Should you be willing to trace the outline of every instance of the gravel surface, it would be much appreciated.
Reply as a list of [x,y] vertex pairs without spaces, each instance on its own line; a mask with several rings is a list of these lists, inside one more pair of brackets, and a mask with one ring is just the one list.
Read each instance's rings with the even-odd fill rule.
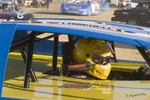
[[[77,15],[63,14],[60,13],[60,6],[62,2],[54,2],[51,4],[51,8],[48,12],[46,8],[47,7],[40,8],[36,9],[38,8],[28,7],[22,7],[22,8],[25,12],[29,12],[34,13],[34,16],[40,18],[70,18],[85,19],[100,20],[107,21],[111,21],[111,18],[113,15],[114,10],[118,8],[109,8],[109,10],[105,11],[101,11],[99,15],[97,16],[81,16]],[[136,49],[135,48],[131,46],[118,43],[115,43],[116,48],[115,51],[116,49],[116,54],[117,58],[122,59],[135,60],[139,61],[143,61],[143,59]],[[62,36],[61,39],[62,41],[63,39],[63,41],[67,39],[66,36]],[[124,47],[126,48],[123,48]]]

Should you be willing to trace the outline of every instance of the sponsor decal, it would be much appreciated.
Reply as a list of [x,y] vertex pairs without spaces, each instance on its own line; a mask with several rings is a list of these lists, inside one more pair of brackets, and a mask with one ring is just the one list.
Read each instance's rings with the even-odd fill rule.
[[81,22],[83,23],[79,22],[75,22],[61,21],[46,21],[42,20],[44,21],[40,20],[36,20],[38,21],[33,21],[30,23],[36,23],[51,24],[55,24],[64,25],[75,26],[79,26],[88,27],[100,29],[108,30],[120,32],[126,32],[124,30],[117,28],[113,27],[110,25],[106,25],[106,23],[102,22],[97,22],[85,23]]
[[[88,27],[92,28],[105,30],[117,32],[125,33],[129,33],[133,34],[136,32],[132,31],[127,31],[117,27],[111,26],[113,25],[108,25],[104,22],[96,21],[98,22],[86,21],[79,21],[81,20],[77,21],[66,21],[60,20],[62,21],[58,20],[53,21],[49,20],[34,20],[36,21],[31,21],[31,23],[36,23],[51,24],[63,25],[76,26]],[[135,27],[137,29],[147,31],[149,35],[150,30],[145,28]]]

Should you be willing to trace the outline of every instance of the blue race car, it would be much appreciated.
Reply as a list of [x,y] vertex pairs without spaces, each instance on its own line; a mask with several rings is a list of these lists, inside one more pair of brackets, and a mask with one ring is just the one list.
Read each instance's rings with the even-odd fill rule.
[[100,12],[100,7],[99,3],[94,1],[95,0],[73,0],[69,2],[65,2],[62,4],[60,9],[61,13],[78,14],[76,15],[89,15],[87,16],[94,15],[98,15]]
[[[140,98],[140,100],[150,100],[150,33],[150,28],[146,27],[129,25],[103,21],[95,20],[70,19],[64,18],[35,18],[29,21],[27,20],[22,21],[2,22],[0,24],[0,94],[0,100],[21,100],[25,99],[34,100],[55,100],[59,99],[64,100],[68,99],[69,100],[79,100],[83,99],[88,100],[135,100],[136,98]],[[38,54],[34,54],[35,46],[40,44],[41,43],[40,48],[50,50],[52,50],[52,54]],[[67,35],[68,39],[62,42],[60,39],[62,35]],[[37,36],[38,34],[42,34],[45,33],[49,34],[48,36],[39,38]],[[9,51],[19,50],[20,52],[11,52]],[[101,79],[97,79],[97,75],[101,77]],[[59,51],[63,54],[58,56]],[[123,57],[114,56],[119,54]],[[143,59],[139,60],[139,57],[143,57]],[[104,79],[107,75],[109,74],[108,78]],[[45,45],[41,42],[46,42],[46,45]],[[119,47],[122,52],[118,51]],[[130,55],[134,53],[137,55]],[[19,33],[21,36],[18,37]],[[94,75],[91,73],[95,73]]]

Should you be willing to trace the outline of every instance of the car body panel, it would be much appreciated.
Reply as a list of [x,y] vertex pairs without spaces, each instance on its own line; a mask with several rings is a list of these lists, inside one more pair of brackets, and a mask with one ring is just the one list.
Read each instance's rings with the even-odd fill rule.
[[[77,79],[61,76],[53,76],[45,74],[41,74],[41,73],[46,71],[51,67],[46,65],[51,65],[49,61],[49,60],[53,58],[51,56],[39,55],[34,55],[34,60],[33,65],[35,66],[36,74],[38,78],[38,82],[31,82],[31,86],[28,90],[22,87],[24,76],[23,78],[24,67],[19,67],[24,65],[22,61],[21,55],[18,53],[10,53],[9,56],[8,65],[7,67],[5,80],[3,90],[2,96],[11,98],[28,99],[45,99],[43,100],[56,99],[67,100],[71,99],[74,100],[79,99],[77,100],[89,99],[93,99],[98,100],[102,99],[109,100],[114,100],[127,99],[131,98],[139,100],[144,99],[148,99],[150,98],[150,94],[149,87],[150,81],[124,81],[98,80],[89,80]],[[130,61],[130,65],[127,61],[126,64],[125,63],[123,64],[128,66],[126,68],[132,66]],[[118,66],[119,67],[115,67],[115,69],[120,70],[122,70],[122,67]],[[137,66],[138,63],[133,63],[132,65],[135,65],[136,67],[131,67],[137,69]],[[12,71],[12,67],[16,69],[16,71]],[[13,62],[14,66],[11,66]],[[129,70],[133,71],[133,68]],[[60,64],[57,66],[61,66]],[[61,60],[61,58],[58,59]]]
[[[34,83],[36,82],[32,82],[29,88],[22,88],[24,73],[23,67],[24,63],[21,58],[21,56],[9,54],[9,52],[14,35],[16,31],[33,31],[50,33],[70,35],[74,35],[84,37],[88,37],[105,40],[117,42],[139,47],[144,48],[150,49],[150,34],[149,36],[150,29],[147,27],[129,25],[93,20],[68,19],[50,18],[45,19],[43,18],[36,18],[31,20],[11,22],[0,22],[0,40],[2,44],[0,47],[1,48],[0,53],[1,58],[0,59],[0,65],[1,63],[0,72],[0,89],[1,97],[5,97],[25,99],[65,99],[63,100],[70,99],[103,99],[114,100],[122,98],[126,99],[131,98],[138,99],[136,98],[145,99],[150,99],[149,90],[149,81],[124,81],[102,80],[84,80],[71,78],[63,76],[55,76],[44,74],[42,74],[50,68],[52,61],[52,56],[44,56],[42,55],[38,56],[34,55],[33,65],[36,66],[36,74],[40,82]],[[111,64],[114,66],[114,70],[130,71],[134,71],[140,67],[142,63],[132,63],[130,60],[129,62],[113,63]],[[61,66],[62,62],[60,58],[58,58],[59,63],[58,64],[59,68]],[[9,67],[6,68],[7,64]],[[121,95],[121,97],[117,95]]]
[[[70,24],[70,22],[66,20],[62,20],[58,21],[56,19],[56,22],[55,27],[47,24],[50,28],[54,28],[56,29],[52,31],[54,32],[63,33],[61,30],[56,30],[59,29],[66,29],[63,27],[68,27],[67,31],[68,32],[64,34],[71,34],[69,33],[73,34],[71,35],[76,34],[77,36],[77,30],[75,29],[79,29],[79,33],[78,35],[85,36],[87,36],[95,38],[102,38],[106,40],[111,40],[116,42],[120,42],[135,45],[144,47],[143,46],[150,48],[149,45],[145,45],[149,42],[149,28],[144,27],[138,28],[141,26],[134,26],[136,27],[131,26],[127,26],[127,28],[124,28],[125,25],[117,25],[113,24],[113,27],[111,23],[107,25],[104,24],[106,23],[100,22],[94,21],[96,22],[88,21],[86,23],[86,19],[85,21],[75,20],[70,20],[72,21]],[[36,29],[38,31],[49,31],[49,28],[46,28],[42,29],[43,26],[44,28],[47,22],[49,23],[49,20],[45,21],[41,19],[42,20],[38,19],[37,22],[42,22],[41,23],[45,22],[45,25],[37,25],[33,23],[33,26],[32,26],[33,30]],[[17,23],[17,29],[20,29],[27,30],[31,29],[30,25],[21,23]],[[85,27],[85,30],[82,30],[82,28],[80,28],[80,23],[81,25],[81,26],[85,24],[88,27]],[[93,28],[93,27],[88,25],[93,25],[93,24],[97,25],[98,28]],[[131,28],[134,28],[133,31],[130,31]],[[83,33],[86,32],[90,34],[85,34]],[[111,36],[112,38],[107,37],[107,36]],[[142,46],[140,42],[144,42],[142,44]],[[52,19],[52,22],[55,22],[55,20],[53,21]],[[37,27],[41,27],[40,29]],[[69,25],[72,24],[72,26]],[[92,31],[94,29],[93,33]],[[101,30],[103,31],[98,31]],[[98,32],[99,34],[96,33]],[[133,35],[134,37],[131,36]],[[80,32],[81,30],[81,34]],[[50,21],[51,23],[51,20]],[[30,24],[32,25],[31,23]],[[123,34],[125,35],[122,35]],[[121,38],[123,39],[120,39]]]
[[[98,3],[96,2],[86,0],[88,1],[77,0],[73,0],[75,1],[65,2],[61,5],[61,9],[60,7],[62,13],[79,14],[77,15],[98,15],[100,11],[100,8]],[[92,3],[87,3],[90,2]]]

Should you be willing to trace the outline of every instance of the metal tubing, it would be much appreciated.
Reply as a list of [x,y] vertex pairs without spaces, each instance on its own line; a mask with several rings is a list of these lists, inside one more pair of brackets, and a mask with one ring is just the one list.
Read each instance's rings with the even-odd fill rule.
[[[27,53],[24,47],[20,49],[20,52],[24,61],[24,62],[26,65]],[[31,81],[34,82],[38,82],[37,78],[34,71],[32,67],[31,68]]]
[[58,49],[58,36],[54,37],[54,44],[53,53],[53,57],[52,68],[51,72],[53,76],[54,75],[56,71],[57,67],[57,63]]
[[30,80],[31,70],[32,61],[33,53],[34,46],[34,42],[36,35],[35,33],[32,33],[30,37],[30,39],[28,47],[28,52],[26,61],[26,65],[25,76],[24,84],[24,88],[29,88],[30,84]]
[[150,66],[150,60],[149,51],[147,49],[139,47],[136,47],[142,56],[149,66]]

